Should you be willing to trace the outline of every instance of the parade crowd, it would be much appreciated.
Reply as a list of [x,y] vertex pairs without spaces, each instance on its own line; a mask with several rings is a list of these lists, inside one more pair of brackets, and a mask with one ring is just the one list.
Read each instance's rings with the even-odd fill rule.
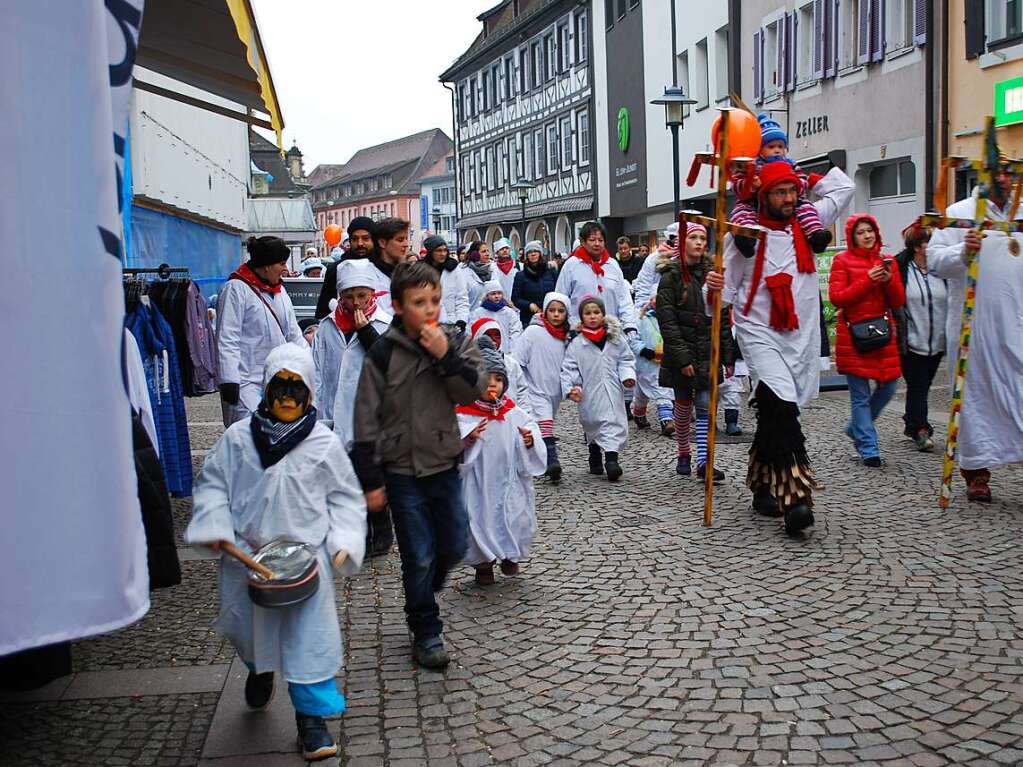
[[[290,249],[274,236],[249,240],[249,259],[232,274],[217,298],[216,323],[219,387],[227,431],[210,452],[197,481],[187,542],[217,548],[229,542],[251,553],[280,538],[305,544],[315,552],[322,586],[306,600],[272,610],[252,604],[246,567],[234,558],[222,559],[220,628],[251,671],[244,692],[252,709],[268,705],[278,675],[287,680],[304,757],[324,759],[338,750],[324,720],[345,710],[334,680],[343,660],[331,573],[354,574],[367,556],[386,554],[397,541],[413,659],[424,668],[441,669],[449,663],[436,596],[455,567],[471,566],[481,587],[520,573],[537,529],[534,480],[565,481],[559,455],[575,447],[559,443],[554,422],[567,399],[584,431],[589,472],[617,483],[627,476],[629,428],[655,428],[674,443],[677,475],[706,479],[710,386],[718,380],[727,434],[740,434],[739,413],[747,401],[757,422],[745,480],[755,512],[780,518],[787,534],[800,538],[813,523],[816,481],[799,412],[818,392],[823,359],[829,356],[815,257],[830,245],[832,225],[845,214],[845,248],[833,258],[828,297],[838,309],[836,363],[849,386],[850,416],[845,431],[867,469],[883,466],[875,423],[902,377],[906,381],[905,434],[922,452],[935,449],[926,396],[943,360],[956,360],[968,259],[978,251],[981,264],[958,461],[972,501],[991,501],[990,468],[1023,460],[1023,259],[1018,258],[1020,234],[907,226],[899,255],[886,253],[878,224],[869,214],[848,214],[854,185],[838,167],[821,176],[807,175],[787,158],[787,138],[776,122],[762,117],[762,153],[731,179],[738,200],[729,220],[751,232],[725,236],[723,273],[716,271],[702,224],[670,225],[653,253],[623,237],[611,245],[601,223],[587,222],[567,259],[550,259],[541,241],[527,242],[518,255],[508,240],[468,243],[452,253],[442,237],[426,237],[420,254],[409,254],[409,223],[399,219],[354,218],[334,259],[325,265],[311,256],[300,271],[325,280],[312,328],[300,327],[282,281]],[[988,217],[1007,220],[1014,177],[1003,171],[989,192]],[[711,369],[713,294],[720,299],[720,367]],[[949,216],[973,218],[972,197],[949,207]]]

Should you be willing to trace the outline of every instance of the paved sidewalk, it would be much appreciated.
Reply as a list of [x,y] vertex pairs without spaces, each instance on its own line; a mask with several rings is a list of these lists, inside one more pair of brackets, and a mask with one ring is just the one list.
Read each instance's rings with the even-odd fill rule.
[[[992,506],[966,505],[960,483],[952,511],[936,508],[941,453],[920,455],[902,435],[897,398],[879,421],[885,465],[880,471],[861,467],[840,428],[849,414],[845,392],[826,394],[804,414],[811,456],[828,490],[817,497],[817,526],[803,542],[786,539],[778,522],[753,516],[742,482],[747,444],[736,442],[719,446],[719,465],[729,476],[716,493],[715,525],[701,527],[702,485],[673,475],[673,444],[651,432],[635,433],[623,454],[624,478],[617,486],[586,474],[585,451],[571,407],[559,419],[566,476],[560,487],[538,482],[539,532],[523,574],[486,589],[474,585],[470,568],[459,572],[441,599],[447,639],[456,660],[444,675],[415,669],[408,655],[397,556],[370,561],[359,576],[336,586],[348,657],[340,679],[350,710],[334,724],[348,765],[797,765],[1023,765],[1023,467],[996,471]],[[131,628],[76,644],[73,676],[27,695],[0,697],[0,765],[298,765],[291,707],[282,689],[268,712],[248,713],[242,701],[243,668],[228,645],[209,629],[217,609],[215,560],[184,548],[184,584],[154,595],[150,615]],[[215,400],[189,401],[196,467],[222,430]],[[179,533],[187,521],[190,503],[174,501]],[[947,410],[947,389],[931,398],[936,411]]]

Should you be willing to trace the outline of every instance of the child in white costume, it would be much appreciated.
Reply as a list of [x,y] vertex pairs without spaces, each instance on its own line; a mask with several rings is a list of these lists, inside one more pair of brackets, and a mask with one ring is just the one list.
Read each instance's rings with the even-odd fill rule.
[[491,345],[502,354],[508,380],[504,393],[528,414],[532,415],[531,405],[529,401],[527,382],[521,366],[511,353],[512,347],[507,341],[507,337],[499,323],[491,318],[483,317],[474,321],[470,329],[472,338],[481,349]]
[[247,568],[233,559],[223,556],[220,565],[220,611],[216,628],[230,640],[250,670],[245,690],[247,703],[253,708],[264,708],[272,697],[275,672],[287,680],[305,759],[324,759],[338,752],[322,718],[344,712],[345,698],[338,692],[334,678],[342,664],[342,641],[336,612],[332,572],[336,563],[341,574],[354,575],[362,565],[366,527],[366,510],[362,490],[340,441],[326,426],[317,422],[314,404],[314,366],[310,350],[286,343],[272,350],[264,362],[264,397],[253,414],[231,425],[207,456],[195,487],[193,513],[184,541],[218,549],[221,542],[229,542],[250,553],[279,538],[308,544],[317,550],[320,584],[316,592],[302,603],[270,609],[254,605],[248,594]]
[[469,518],[470,535],[465,561],[475,566],[477,583],[488,585],[494,583],[493,563],[498,560],[503,575],[518,575],[520,561],[527,556],[536,530],[535,497],[532,477],[542,475],[546,469],[546,449],[535,420],[503,394],[508,380],[504,366],[505,358],[495,349],[484,346],[481,350],[489,385],[484,398],[471,405],[456,407],[460,430],[465,448],[461,471],[463,494]]
[[663,343],[656,317],[655,298],[652,298],[640,308],[638,314],[639,332],[626,335],[630,346],[636,358],[636,387],[631,407],[634,422],[639,429],[649,428],[650,424],[647,414],[649,403],[653,401],[662,435],[670,437],[674,434],[673,400],[674,394],[672,390],[659,385],[659,379]]
[[562,366],[561,379],[563,395],[579,404],[579,417],[589,449],[589,472],[596,475],[607,473],[609,481],[616,482],[622,475],[618,454],[626,442],[628,433],[625,405],[625,389],[635,386],[635,361],[618,320],[605,315],[603,300],[589,295],[580,301],[578,312],[581,319],[578,329],[579,333],[568,346]]
[[544,297],[541,315],[535,315],[532,322],[520,336],[513,355],[521,365],[525,377],[529,410],[536,419],[547,449],[547,476],[553,482],[559,482],[562,472],[558,458],[554,428],[554,420],[563,397],[561,386],[561,370],[567,345],[568,315],[569,298],[563,294],[551,292]]
[[312,350],[317,372],[316,397],[319,419],[333,422],[333,427],[348,451],[352,447],[352,410],[359,377],[366,352],[375,340],[386,331],[392,320],[392,316],[376,304],[374,269],[368,259],[353,259],[339,263],[337,270],[337,290],[339,297],[335,310],[320,322],[312,343]]
[[508,351],[514,348],[523,330],[518,310],[511,306],[506,298],[511,294],[506,294],[500,282],[495,278],[484,284],[482,300],[479,306],[471,313],[470,324],[474,323],[478,320],[485,317],[493,319],[501,325],[505,338],[508,343]]

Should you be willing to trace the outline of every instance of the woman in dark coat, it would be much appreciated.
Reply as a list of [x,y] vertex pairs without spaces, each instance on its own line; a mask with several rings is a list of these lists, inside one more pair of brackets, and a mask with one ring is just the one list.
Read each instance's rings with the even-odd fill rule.
[[525,259],[523,268],[515,276],[512,293],[512,302],[519,311],[523,328],[528,327],[534,316],[540,312],[546,294],[554,291],[557,279],[557,272],[550,268],[542,253],[543,247],[539,241],[530,241],[525,245],[524,255]]
[[[689,475],[691,471],[690,435],[693,409],[695,404],[697,447],[697,476],[703,478],[705,474],[709,412],[711,339],[711,318],[707,316],[702,288],[706,274],[713,269],[713,262],[706,256],[707,236],[705,228],[697,224],[687,226],[684,261],[667,252],[658,260],[657,271],[661,275],[656,298],[656,310],[663,343],[663,353],[659,383],[674,390],[675,433],[678,455],[676,470],[679,475]],[[731,375],[735,355],[728,308],[722,306],[720,337],[721,363]],[[724,473],[714,469],[714,481],[724,480]],[[722,380],[719,369],[715,374]]]

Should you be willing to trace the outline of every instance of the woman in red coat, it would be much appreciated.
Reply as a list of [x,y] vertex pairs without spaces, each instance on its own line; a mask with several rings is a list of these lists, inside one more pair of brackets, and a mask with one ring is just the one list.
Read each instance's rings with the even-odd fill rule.
[[[901,372],[893,312],[906,302],[899,271],[890,257],[881,255],[881,238],[876,219],[866,214],[853,214],[846,222],[846,240],[849,247],[834,258],[830,275],[829,300],[840,310],[837,325],[836,359],[838,371],[846,376],[851,400],[851,419],[844,432],[855,442],[858,453],[866,466],[879,467],[881,463],[877,434],[874,423],[893,395]],[[857,351],[851,339],[849,324],[882,317],[886,317],[891,336],[889,342],[881,348],[867,352]]]

